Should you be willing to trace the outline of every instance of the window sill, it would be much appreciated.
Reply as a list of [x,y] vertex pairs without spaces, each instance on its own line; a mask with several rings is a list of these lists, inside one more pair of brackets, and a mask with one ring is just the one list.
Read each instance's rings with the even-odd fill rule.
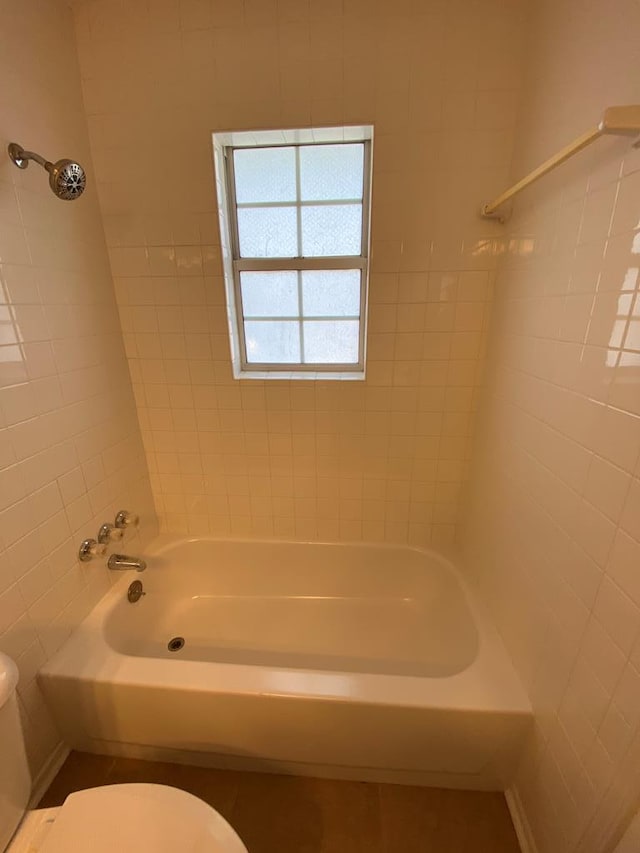
[[301,371],[297,370],[287,371],[274,370],[268,371],[238,370],[234,370],[234,379],[261,381],[274,380],[285,381],[294,380],[317,381],[363,381],[365,378],[365,371],[338,371],[334,372],[324,371]]

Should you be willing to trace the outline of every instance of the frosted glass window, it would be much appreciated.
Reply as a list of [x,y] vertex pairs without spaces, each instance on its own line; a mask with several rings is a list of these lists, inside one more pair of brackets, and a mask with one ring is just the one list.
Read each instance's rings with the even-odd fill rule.
[[351,127],[214,134],[214,151],[230,332],[234,377],[268,378],[285,372],[295,379],[324,372],[327,378],[364,378],[364,328],[368,274],[368,242],[370,211],[371,127]]
[[360,316],[360,270],[338,270],[316,271],[306,270],[301,273],[302,283],[302,311],[305,316],[337,317],[344,316]]
[[305,357],[305,363],[357,364],[358,360],[359,348],[359,322],[355,320],[345,321],[303,321]]
[[247,207],[237,209],[240,256],[256,258],[294,257],[298,254],[297,217],[295,207]]
[[347,144],[304,146],[300,148],[300,193],[302,201],[326,200],[361,199],[363,195],[364,157],[364,144]]
[[247,361],[256,364],[260,363],[297,364],[301,362],[299,325],[297,321],[244,321]]
[[360,255],[361,250],[362,220],[362,204],[352,205],[329,205],[302,207],[302,256],[307,257]]
[[273,272],[242,272],[240,276],[243,312],[244,318],[259,317],[297,317],[299,313],[298,284],[298,273],[294,271],[275,271]]
[[286,202],[294,202],[297,196],[296,185],[296,151],[294,147],[284,148],[264,148],[242,149],[234,150],[234,165],[237,203]]

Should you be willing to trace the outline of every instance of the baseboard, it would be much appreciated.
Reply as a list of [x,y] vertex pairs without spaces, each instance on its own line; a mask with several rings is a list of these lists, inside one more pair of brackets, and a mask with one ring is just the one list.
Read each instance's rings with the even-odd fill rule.
[[522,853],[538,853],[537,846],[529,823],[519,796],[515,788],[511,787],[505,791],[505,797],[514,827]]
[[70,749],[65,743],[60,742],[53,751],[36,777],[33,782],[31,795],[28,806],[29,809],[35,809],[70,753]]

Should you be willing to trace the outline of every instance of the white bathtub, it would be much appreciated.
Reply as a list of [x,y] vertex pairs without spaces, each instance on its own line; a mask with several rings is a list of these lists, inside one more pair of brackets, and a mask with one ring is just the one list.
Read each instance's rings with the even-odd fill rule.
[[[148,571],[126,573],[40,673],[40,682],[67,743],[80,750],[236,768],[262,769],[349,778],[500,790],[508,785],[532,711],[496,633],[479,610],[454,567],[430,551],[401,547],[171,539],[161,536],[147,552]],[[127,602],[127,587],[134,579],[142,580],[146,595],[134,605]],[[180,652],[168,651],[168,642],[176,636],[186,640]]]

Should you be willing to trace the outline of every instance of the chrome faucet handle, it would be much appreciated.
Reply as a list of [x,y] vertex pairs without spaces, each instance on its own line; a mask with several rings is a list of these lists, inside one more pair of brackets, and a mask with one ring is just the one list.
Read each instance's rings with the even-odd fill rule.
[[100,528],[97,539],[98,543],[106,545],[111,542],[119,540],[123,537],[124,529],[115,527],[113,524],[105,523]]
[[98,556],[103,556],[106,551],[106,545],[98,542],[94,539],[85,539],[81,545],[78,554],[80,561],[87,562]]
[[119,529],[123,530],[131,526],[137,527],[139,523],[139,516],[126,510],[120,510],[115,517],[115,527]]

